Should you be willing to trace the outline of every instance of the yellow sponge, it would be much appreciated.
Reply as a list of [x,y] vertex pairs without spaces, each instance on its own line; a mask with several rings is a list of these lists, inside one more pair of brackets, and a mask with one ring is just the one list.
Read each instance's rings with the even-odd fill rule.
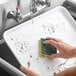
[[55,50],[57,50],[54,46],[46,44],[43,44],[43,42],[47,39],[41,38],[39,42],[39,52],[40,56],[47,56],[47,57],[52,54],[53,54],[58,52]]

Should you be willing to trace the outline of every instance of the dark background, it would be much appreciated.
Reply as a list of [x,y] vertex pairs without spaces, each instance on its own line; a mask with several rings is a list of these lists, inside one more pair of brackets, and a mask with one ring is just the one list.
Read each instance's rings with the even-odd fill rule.
[[[0,45],[0,57],[2,58],[17,68],[21,67],[20,66],[18,62],[11,52],[7,45],[5,44],[7,43],[4,43]],[[0,76],[12,76],[12,75],[8,73],[3,69],[0,67]]]

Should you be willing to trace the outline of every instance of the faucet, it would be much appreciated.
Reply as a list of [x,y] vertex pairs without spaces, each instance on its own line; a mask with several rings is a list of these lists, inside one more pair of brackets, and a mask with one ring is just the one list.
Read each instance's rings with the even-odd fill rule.
[[[45,7],[50,7],[51,4],[50,0],[31,0],[31,3],[30,3],[30,12],[31,12],[31,18],[34,13],[35,13],[41,9],[42,9],[41,6],[43,7],[45,6]],[[26,15],[24,17],[21,15],[21,6],[20,6],[20,0],[17,0],[17,6],[16,6],[16,11],[9,11],[7,15],[7,19],[14,19],[17,23],[22,23],[25,19],[24,18],[26,17]],[[40,7],[38,8],[38,7]],[[40,9],[39,8],[40,8]]]
[[36,3],[36,1],[35,0],[31,0],[30,7],[31,9],[29,10],[33,12],[31,13],[33,13],[37,12]]
[[46,5],[48,7],[50,7],[50,3],[51,5],[50,0],[36,0],[36,4],[39,5],[43,5],[41,6]]
[[21,15],[21,11],[20,0],[17,0],[16,12],[14,11],[9,11],[7,15],[7,19],[13,19],[17,22],[20,23],[23,19]]
[[31,11],[34,13],[38,11],[37,6],[44,6],[45,4],[45,7],[50,7],[51,3],[50,0],[32,0],[31,3]]

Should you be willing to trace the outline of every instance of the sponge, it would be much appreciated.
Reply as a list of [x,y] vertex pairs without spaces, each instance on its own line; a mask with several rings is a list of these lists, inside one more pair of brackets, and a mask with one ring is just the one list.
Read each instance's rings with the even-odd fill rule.
[[47,56],[47,57],[52,54],[57,53],[57,49],[53,46],[48,44],[43,44],[43,43],[46,39],[45,38],[41,38],[39,44],[40,42],[39,47],[39,52],[40,56]]

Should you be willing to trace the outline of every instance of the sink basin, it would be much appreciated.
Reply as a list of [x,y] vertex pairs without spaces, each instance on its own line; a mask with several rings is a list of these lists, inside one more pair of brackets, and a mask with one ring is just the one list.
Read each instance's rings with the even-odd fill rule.
[[0,69],[0,75],[5,76],[13,76],[11,75],[3,69],[1,67]]
[[20,66],[18,62],[11,52],[10,51],[10,50],[4,42],[1,46],[0,44],[0,57],[2,58],[14,66],[18,68],[20,67],[18,66]]

